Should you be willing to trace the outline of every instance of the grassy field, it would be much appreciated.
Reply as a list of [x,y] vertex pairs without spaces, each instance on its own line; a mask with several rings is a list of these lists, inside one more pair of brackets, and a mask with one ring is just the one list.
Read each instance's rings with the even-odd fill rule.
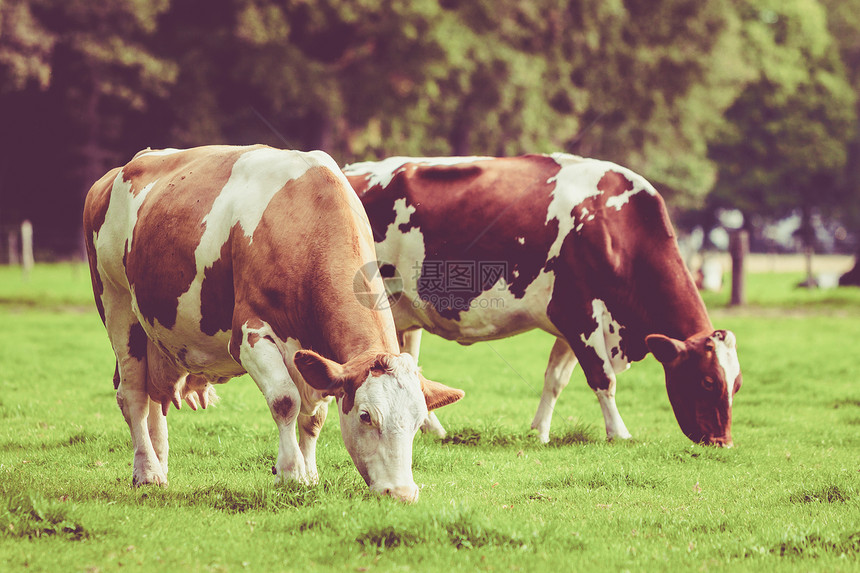
[[725,310],[726,293],[707,296],[715,324],[736,331],[745,383],[735,399],[734,448],[727,450],[695,446],[683,436],[670,410],[659,365],[650,356],[619,378],[618,407],[635,438],[628,443],[605,443],[599,405],[578,370],[557,405],[549,445],[541,445],[528,429],[538,401],[551,339],[540,332],[466,348],[426,335],[421,357],[427,376],[467,390],[466,399],[439,412],[450,434],[445,441],[419,434],[414,443],[414,474],[422,490],[419,503],[409,506],[370,495],[343,447],[334,413],[322,431],[318,453],[321,485],[310,488],[273,485],[270,470],[277,448],[276,428],[254,383],[241,377],[220,388],[221,404],[204,412],[170,410],[171,460],[169,487],[132,489],[130,437],[114,400],[112,351],[92,303],[87,271],[79,265],[39,266],[25,285],[17,269],[0,268],[0,565],[4,571],[441,571],[860,571],[860,366],[856,345],[860,339],[860,289],[812,292],[792,288],[803,277],[793,274],[750,275],[748,308]]

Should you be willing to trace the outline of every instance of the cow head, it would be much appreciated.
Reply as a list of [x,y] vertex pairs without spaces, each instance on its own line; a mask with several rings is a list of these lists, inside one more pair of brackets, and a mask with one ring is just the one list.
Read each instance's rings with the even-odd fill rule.
[[406,501],[417,501],[418,489],[412,474],[412,447],[414,436],[430,410],[452,403],[463,397],[464,392],[425,379],[419,372],[416,362],[411,355],[366,352],[341,365],[312,351],[298,350],[294,356],[295,365],[309,385],[325,394],[337,396],[341,430],[345,445],[359,472],[372,491]]
[[683,432],[693,441],[728,447],[732,446],[731,427],[733,395],[740,389],[742,381],[734,334],[726,330],[718,330],[711,333],[702,333],[681,341],[661,335],[651,335],[645,338],[648,348],[664,366],[668,395],[677,420]]

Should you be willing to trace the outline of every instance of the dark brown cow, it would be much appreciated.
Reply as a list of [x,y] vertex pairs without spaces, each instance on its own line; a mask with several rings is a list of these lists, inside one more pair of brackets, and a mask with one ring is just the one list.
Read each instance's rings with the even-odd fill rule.
[[[269,148],[212,146],[187,150],[145,150],[123,167],[112,170],[93,186],[86,199],[84,221],[95,299],[117,358],[117,401],[130,428],[134,450],[133,484],[166,483],[168,447],[166,414],[171,403],[179,408],[183,399],[195,410],[216,398],[212,385],[248,372],[265,396],[281,436],[274,473],[280,479],[316,482],[315,443],[333,395],[339,399],[342,436],[357,468],[372,490],[410,501],[418,497],[411,470],[412,438],[429,410],[456,400],[462,393],[423,379],[412,356],[400,354],[390,311],[374,309],[354,293],[354,278],[365,276],[359,270],[375,260],[370,228],[360,203],[333,159],[321,152],[302,153]],[[383,288],[379,279],[362,285],[364,293]]]
[[[552,409],[578,360],[600,402],[609,439],[630,437],[615,405],[616,375],[651,351],[664,366],[669,398],[683,433],[696,442],[731,445],[731,399],[742,383],[733,333],[714,329],[692,279],[681,258],[662,198],[644,178],[615,164],[563,154],[503,158],[396,158],[350,165],[343,169],[364,204],[374,231],[381,273],[388,281],[395,321],[403,348],[417,357],[421,328],[464,344],[506,337],[539,327],[557,337],[546,372],[543,396],[532,425],[543,442],[548,441]],[[441,435],[445,432],[431,413],[427,424]]]

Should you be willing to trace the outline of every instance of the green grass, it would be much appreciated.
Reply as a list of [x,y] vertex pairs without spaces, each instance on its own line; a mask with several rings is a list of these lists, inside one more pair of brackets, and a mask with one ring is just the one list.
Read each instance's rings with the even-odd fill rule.
[[548,446],[539,444],[528,428],[537,403],[551,340],[541,332],[464,348],[427,335],[421,352],[426,376],[467,390],[466,399],[438,413],[450,436],[443,441],[419,434],[414,443],[414,474],[422,489],[419,503],[409,506],[370,495],[344,450],[334,412],[323,430],[317,455],[322,481],[317,487],[273,486],[270,472],[277,446],[276,428],[255,385],[244,376],[219,388],[222,403],[206,412],[170,411],[170,486],[132,489],[130,438],[114,399],[112,352],[92,303],[88,275],[80,266],[37,266],[29,284],[21,283],[19,270],[0,267],[0,563],[9,571],[327,571],[509,571],[859,571],[860,563],[860,371],[855,344],[860,337],[860,290],[812,292],[794,290],[795,275],[750,275],[751,308],[727,311],[718,297],[708,297],[716,325],[736,331],[745,382],[736,399],[733,450],[694,446],[681,433],[669,407],[659,365],[649,357],[619,377],[618,407],[635,438],[628,443],[605,443],[599,406],[578,370],[559,401]]

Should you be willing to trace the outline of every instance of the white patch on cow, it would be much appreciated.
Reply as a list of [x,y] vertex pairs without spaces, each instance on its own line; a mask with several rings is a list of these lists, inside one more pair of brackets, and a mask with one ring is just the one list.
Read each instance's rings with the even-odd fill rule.
[[[220,248],[232,228],[238,221],[247,237],[253,241],[253,234],[271,200],[289,181],[297,179],[319,163],[314,155],[269,148],[262,148],[249,151],[241,155],[234,165],[230,177],[213,204],[211,211],[204,219],[206,230],[196,254],[198,258],[198,270],[202,262],[210,264],[216,260],[220,253]],[[209,255],[201,258],[204,253]]]
[[186,151],[183,149],[169,148],[154,150],[147,148],[137,153],[134,157],[135,158],[145,155],[150,156],[165,156],[174,154],[179,152]]
[[469,157],[412,157],[397,156],[378,161],[359,162],[347,165],[343,169],[344,174],[352,176],[367,175],[367,189],[379,185],[383,188],[388,186],[395,175],[408,163],[424,166],[451,166],[470,163],[483,160],[487,160],[492,158],[479,156]]
[[[348,414],[339,408],[342,434],[345,444],[361,474],[372,490],[381,493],[393,493],[398,497],[411,501],[417,498],[418,490],[412,476],[412,443],[419,426],[428,416],[425,400],[420,388],[417,363],[409,353],[390,358],[391,371],[379,376],[370,375],[356,391],[353,407]],[[369,414],[371,423],[367,424],[360,420],[363,413]]]
[[526,289],[525,296],[517,299],[501,277],[492,288],[481,292],[475,299],[468,301],[468,305],[459,315],[459,320],[451,320],[440,317],[434,307],[426,302],[418,299],[414,291],[408,291],[413,300],[401,302],[394,307],[396,320],[398,310],[407,305],[414,323],[435,334],[466,344],[506,337],[535,328],[539,328],[557,336],[562,336],[548,318],[546,312],[547,301],[551,298],[555,275],[551,272],[541,272],[538,276]]
[[392,225],[396,227],[407,224],[410,219],[412,214],[417,210],[413,205],[407,205],[407,201],[406,198],[399,198],[394,203],[395,219]]
[[525,238],[523,237],[517,237],[516,239],[519,244],[524,245],[525,243]]
[[[213,203],[210,211],[204,218],[205,230],[195,251],[196,275],[187,291],[180,296],[178,304],[177,323],[174,329],[176,337],[189,336],[198,337],[201,317],[201,292],[205,269],[211,267],[220,258],[222,245],[228,240],[231,229],[239,223],[246,237],[253,241],[253,234],[271,200],[287,183],[304,175],[311,167],[324,166],[337,175],[341,172],[331,159],[319,152],[306,153],[268,148],[251,149],[240,156],[233,166],[230,177]],[[188,364],[203,363],[211,360],[214,355],[218,355],[229,335],[224,331],[197,347],[196,352],[200,356],[187,356]],[[356,195],[352,191],[344,194],[347,201]],[[344,177],[345,189],[351,190]]]
[[601,409],[604,418],[606,431],[608,439],[629,439],[631,436],[616,407],[614,388],[607,390],[603,390],[599,389],[595,390]]
[[728,403],[731,408],[733,400],[734,388],[737,378],[740,373],[740,366],[736,348],[736,342],[735,335],[730,331],[726,331],[726,336],[724,340],[719,337],[711,337],[715,344],[715,351],[718,363],[723,370],[728,390]]
[[641,191],[647,189],[641,188],[637,188],[635,187],[631,190],[626,191],[621,194],[607,198],[606,203],[607,208],[615,207],[617,211],[620,211],[623,205],[627,204],[633,195]]
[[[376,244],[376,256],[379,262],[394,265],[399,271],[402,281],[402,290],[410,296],[417,292],[417,281],[421,267],[425,258],[425,249],[424,238],[419,228],[413,227],[404,233],[399,227],[408,222],[412,214],[416,210],[414,206],[408,205],[404,197],[394,202],[395,220],[386,228],[383,240]],[[418,324],[413,317],[412,306],[408,300],[402,300],[392,306],[395,323],[401,331]]]
[[94,244],[98,257],[99,267],[105,269],[103,276],[118,277],[125,277],[125,272],[122,266],[126,241],[130,252],[132,246],[133,232],[137,222],[139,210],[147,196],[157,181],[152,182],[133,194],[132,182],[124,180],[123,172],[119,171],[115,179],[112,188],[110,200],[103,224],[95,237]]
[[[657,194],[653,186],[642,177],[628,169],[610,162],[584,158],[564,153],[555,153],[550,155],[560,167],[559,172],[547,181],[548,185],[555,183],[550,204],[547,211],[546,224],[554,219],[558,221],[558,235],[549,250],[548,260],[559,255],[564,240],[574,228],[574,218],[572,214],[575,207],[587,199],[601,194],[598,185],[603,176],[610,170],[621,174],[633,183],[633,189],[618,196],[610,197],[607,201],[607,206],[619,209],[628,202],[632,195],[644,190],[650,194]],[[596,215],[583,208],[580,215],[580,223],[575,226],[575,231],[580,232],[586,223],[594,220]]]
[[587,337],[581,333],[581,339],[586,345],[594,350],[598,357],[602,359],[605,372],[608,378],[613,379],[615,374],[625,371],[630,367],[630,363],[621,351],[620,346],[621,339],[620,332],[621,325],[613,319],[603,300],[595,299],[592,302],[593,317],[597,323],[595,330]]
[[599,169],[593,169],[593,162],[576,156],[560,154],[553,154],[552,158],[558,163],[561,168],[555,176],[547,180],[547,184],[555,184],[552,193],[552,198],[547,210],[546,225],[553,219],[558,220],[558,235],[549,250],[547,260],[558,256],[563,242],[574,227],[573,209],[587,198],[601,194],[597,187],[597,183],[602,175]]

